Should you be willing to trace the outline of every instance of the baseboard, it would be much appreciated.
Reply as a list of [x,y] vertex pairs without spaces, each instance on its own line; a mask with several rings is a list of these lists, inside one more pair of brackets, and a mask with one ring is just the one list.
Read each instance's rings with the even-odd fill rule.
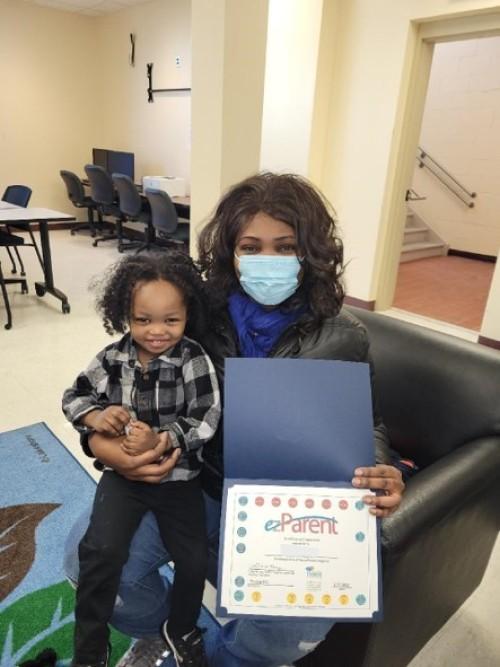
[[349,296],[344,296],[344,305],[352,306],[371,311],[374,311],[375,307],[375,300],[368,301],[353,297]]
[[453,249],[448,249],[448,256],[457,256],[471,259],[493,263],[496,263],[497,259],[496,256],[488,255]]
[[492,348],[498,350],[500,350],[500,341],[498,340],[492,339],[479,335],[478,339],[478,343]]

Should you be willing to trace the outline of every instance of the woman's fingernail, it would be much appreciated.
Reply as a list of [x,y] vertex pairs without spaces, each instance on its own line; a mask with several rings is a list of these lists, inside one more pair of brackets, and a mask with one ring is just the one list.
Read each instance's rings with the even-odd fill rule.
[[358,478],[354,477],[352,480],[352,484],[356,486],[360,486],[361,484],[361,480]]

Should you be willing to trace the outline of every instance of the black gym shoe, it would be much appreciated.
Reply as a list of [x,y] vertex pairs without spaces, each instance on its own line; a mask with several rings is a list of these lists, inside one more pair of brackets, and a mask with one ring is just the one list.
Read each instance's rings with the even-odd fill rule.
[[207,659],[205,654],[202,633],[200,629],[196,627],[189,633],[180,638],[175,639],[170,637],[167,632],[167,623],[165,622],[162,627],[162,634],[170,649],[174,657],[177,667],[208,667]]

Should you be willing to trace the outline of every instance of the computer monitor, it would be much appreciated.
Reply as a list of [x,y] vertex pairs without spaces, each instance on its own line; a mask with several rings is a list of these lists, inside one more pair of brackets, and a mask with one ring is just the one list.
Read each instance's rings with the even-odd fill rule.
[[132,153],[99,148],[92,148],[92,158],[93,164],[100,166],[106,170],[109,174],[118,173],[125,174],[134,180],[134,154]]
[[108,170],[107,163],[108,165],[108,149],[94,148],[92,150],[92,163],[105,169]]
[[108,164],[107,168],[110,174],[117,173],[128,175],[134,181],[134,154],[132,153],[117,151],[108,151]]

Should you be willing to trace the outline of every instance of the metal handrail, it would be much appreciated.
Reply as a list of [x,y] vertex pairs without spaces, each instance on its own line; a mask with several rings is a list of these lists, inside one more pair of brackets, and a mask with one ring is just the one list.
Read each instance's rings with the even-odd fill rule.
[[[419,153],[416,157],[419,163],[420,168],[426,167],[433,175],[459,199],[470,208],[473,208],[475,204],[467,199],[446,181],[441,172],[461,190],[471,199],[476,198],[477,194],[476,192],[471,192],[464,186],[420,146],[418,148]],[[434,169],[424,161],[428,160],[438,167],[440,171]]]

